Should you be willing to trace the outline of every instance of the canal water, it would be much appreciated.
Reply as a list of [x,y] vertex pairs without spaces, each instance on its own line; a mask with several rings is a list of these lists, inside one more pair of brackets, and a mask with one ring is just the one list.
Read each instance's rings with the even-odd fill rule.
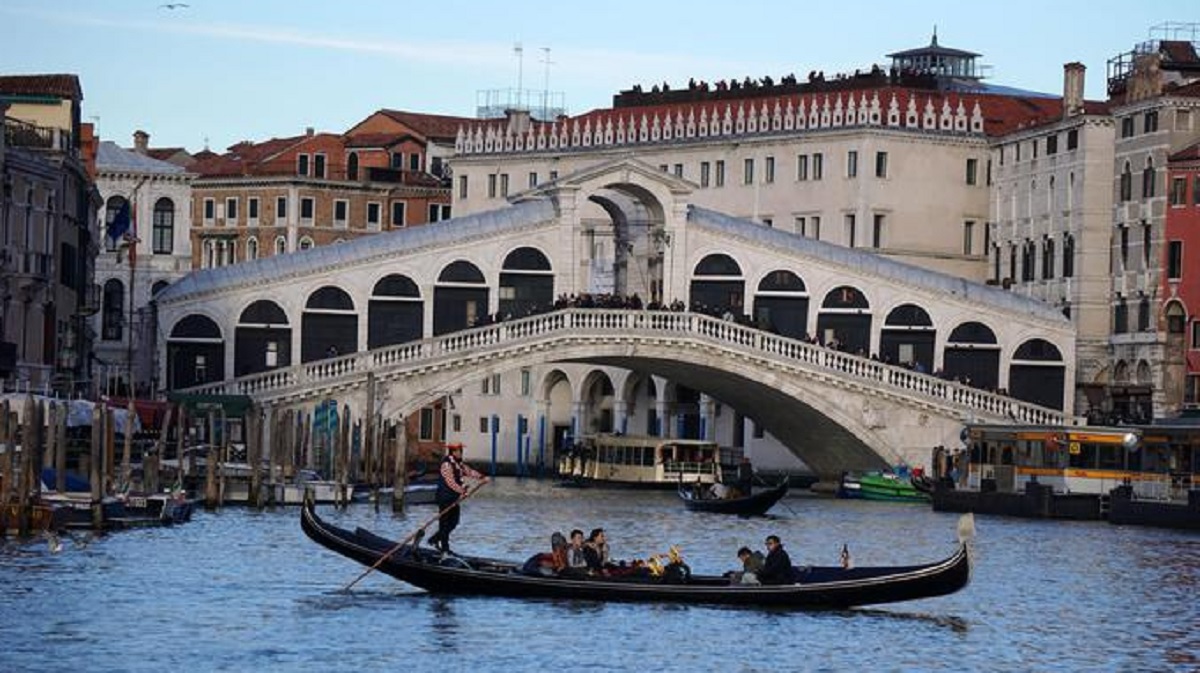
[[[231,508],[197,514],[187,525],[98,536],[74,534],[54,553],[45,540],[0,547],[0,671],[532,671],[580,669],[626,671],[1196,671],[1200,665],[1200,535],[1093,523],[1042,522],[977,516],[973,583],[953,596],[868,609],[815,612],[760,609],[430,596],[380,574],[369,575],[348,592],[342,590],[363,568],[306,540],[294,508],[261,512]],[[942,558],[953,551],[957,517],[917,505],[842,501],[799,495],[778,504],[769,518],[747,520],[685,511],[673,494],[558,488],[548,483],[500,479],[467,503],[454,543],[460,550],[522,559],[547,547],[552,531],[605,527],[616,558],[644,557],[677,545],[695,572],[718,572],[735,567],[738,546],[761,547],[766,534],[779,534],[796,563],[835,564],[844,542],[858,565],[917,563]],[[403,537],[435,512],[431,507],[414,507],[401,516],[360,503],[340,512],[325,508],[322,515],[342,525],[363,525],[388,536]]]

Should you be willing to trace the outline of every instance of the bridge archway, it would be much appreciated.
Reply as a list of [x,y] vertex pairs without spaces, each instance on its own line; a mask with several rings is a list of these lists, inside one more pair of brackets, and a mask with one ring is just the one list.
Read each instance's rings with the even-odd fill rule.
[[881,331],[879,355],[886,363],[909,365],[927,372],[933,371],[936,331],[933,321],[926,310],[915,304],[907,303],[896,307],[889,312]]
[[457,260],[444,267],[438,276],[434,292],[433,332],[435,336],[472,327],[482,318],[489,315],[489,290],[484,275],[476,265],[466,260]]
[[544,409],[544,430],[540,430],[548,435],[546,440],[550,455],[546,457],[549,465],[557,464],[557,458],[570,442],[574,440],[575,431],[573,427],[573,390],[570,378],[562,369],[555,368],[544,374],[539,389],[539,400]]
[[286,313],[278,304],[270,300],[261,299],[253,302],[242,311],[235,329],[234,362],[235,375],[240,376],[291,365],[291,337],[292,333]]
[[742,268],[732,256],[724,253],[713,253],[705,256],[695,266],[690,286],[690,302],[693,310],[719,316],[728,311],[735,316],[742,316],[744,309],[745,283]]
[[499,278],[499,313],[504,316],[521,317],[545,310],[552,306],[554,301],[554,273],[548,258],[540,249],[524,246],[511,251],[505,256]]
[[1055,409],[1063,409],[1064,398],[1065,364],[1058,348],[1044,339],[1030,339],[1021,344],[1015,351],[1009,371],[1009,389],[1011,394],[1018,399]]
[[970,321],[959,324],[951,330],[943,355],[943,369],[944,377],[951,380],[964,380],[975,386],[987,389],[999,387],[1000,349],[995,332],[982,322]]
[[190,314],[180,319],[173,327],[167,340],[168,388],[184,388],[225,379],[225,346],[221,331],[217,323],[209,317],[199,314]]
[[857,288],[847,285],[843,285],[828,292],[823,300],[817,327],[819,340],[826,345],[836,343],[838,349],[851,354],[870,354],[871,326],[872,318],[868,301],[864,293]]
[[423,337],[424,306],[417,284],[408,276],[400,274],[390,274],[380,279],[375,285],[368,303],[368,348],[374,348],[417,340]]
[[358,319],[353,300],[346,291],[336,286],[328,285],[319,288],[309,295],[302,315],[301,328],[301,361],[306,362],[356,352],[358,348]]
[[610,293],[620,296],[637,295],[647,301],[661,301],[663,296],[664,252],[667,239],[664,234],[665,213],[662,201],[646,187],[630,180],[632,176],[624,174],[622,181],[606,181],[587,195],[587,201],[602,209],[604,217],[594,212],[584,214],[581,221],[585,247],[589,259],[588,278],[584,286],[590,293]]
[[580,397],[581,407],[581,434],[610,433],[615,430],[615,387],[609,374],[599,369],[588,372],[582,382]]
[[760,327],[784,336],[800,339],[808,337],[808,320],[809,296],[806,285],[799,275],[787,269],[779,269],[770,272],[764,276],[758,285],[754,300],[754,316],[756,325]]

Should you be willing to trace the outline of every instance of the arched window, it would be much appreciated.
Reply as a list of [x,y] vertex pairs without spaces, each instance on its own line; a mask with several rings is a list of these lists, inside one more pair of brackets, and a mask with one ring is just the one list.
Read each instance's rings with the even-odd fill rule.
[[1143,183],[1143,198],[1150,198],[1155,196],[1155,192],[1156,174],[1152,158],[1148,158],[1142,175]]
[[309,236],[305,236],[300,239],[299,246],[299,250],[308,250],[314,247],[314,242]]
[[103,289],[102,312],[102,339],[108,341],[118,341],[122,339],[123,333],[123,322],[124,288],[123,283],[117,279],[110,279],[104,283]]
[[356,152],[352,152],[348,154],[347,163],[347,180],[358,180],[359,160]]
[[1073,277],[1074,262],[1075,244],[1073,235],[1069,233],[1064,233],[1063,238],[1062,263],[1062,277],[1069,278]]
[[174,205],[171,199],[165,197],[157,200],[155,204],[153,213],[152,236],[153,254],[171,254],[173,250],[174,224]]
[[275,255],[281,255],[286,254],[287,250],[287,241],[286,237],[282,236],[278,236],[275,240]]
[[259,253],[257,237],[251,237],[247,239],[246,248],[246,260],[249,261],[258,259]]
[[1123,170],[1120,177],[1119,190],[1120,201],[1128,201],[1132,199],[1131,194],[1132,176],[1131,167],[1129,162],[1125,162]]

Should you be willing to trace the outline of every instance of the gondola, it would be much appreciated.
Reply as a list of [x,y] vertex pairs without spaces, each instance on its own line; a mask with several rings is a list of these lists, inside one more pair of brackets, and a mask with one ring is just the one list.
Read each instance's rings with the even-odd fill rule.
[[788,493],[788,483],[785,478],[778,486],[742,497],[728,498],[712,498],[698,497],[695,489],[691,485],[679,487],[678,494],[689,511],[735,514],[743,517],[762,516]]
[[946,559],[923,565],[851,568],[809,566],[796,568],[796,583],[770,586],[734,584],[727,577],[665,572],[660,578],[637,576],[609,577],[548,576],[523,571],[524,563],[477,557],[442,554],[429,548],[395,542],[359,528],[352,531],[329,524],[318,515],[310,502],[301,511],[301,527],[309,538],[328,549],[433,594],[474,595],[581,600],[767,606],[802,608],[845,608],[935,597],[953,593],[968,585],[971,569],[970,552],[961,535],[958,549]]

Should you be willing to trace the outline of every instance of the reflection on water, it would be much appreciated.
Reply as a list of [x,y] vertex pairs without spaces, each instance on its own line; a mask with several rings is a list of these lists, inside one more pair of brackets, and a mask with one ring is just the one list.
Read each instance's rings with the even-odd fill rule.
[[[54,670],[134,671],[207,670],[329,671],[349,668],[508,671],[584,666],[613,670],[988,670],[1196,670],[1200,665],[1200,535],[1116,526],[977,517],[975,573],[971,585],[960,594],[923,601],[851,610],[805,612],[722,606],[689,606],[431,596],[373,572],[347,592],[342,589],[364,569],[304,539],[295,509],[261,512],[229,509],[197,515],[188,525],[101,536],[67,536],[57,554],[44,539],[0,545],[0,625],[5,635],[0,671]],[[466,504],[455,547],[484,555],[521,559],[548,546],[551,532],[605,527],[616,558],[643,558],[677,544],[696,573],[719,573],[737,566],[734,551],[743,544],[759,548],[766,534],[778,534],[798,564],[834,564],[847,543],[858,565],[917,563],[944,557],[954,548],[956,517],[916,506],[793,497],[770,518],[749,520],[686,512],[671,493],[558,489],[546,484],[502,480]],[[422,506],[398,517],[365,505],[322,513],[341,525],[359,525],[402,539],[434,512]]]

